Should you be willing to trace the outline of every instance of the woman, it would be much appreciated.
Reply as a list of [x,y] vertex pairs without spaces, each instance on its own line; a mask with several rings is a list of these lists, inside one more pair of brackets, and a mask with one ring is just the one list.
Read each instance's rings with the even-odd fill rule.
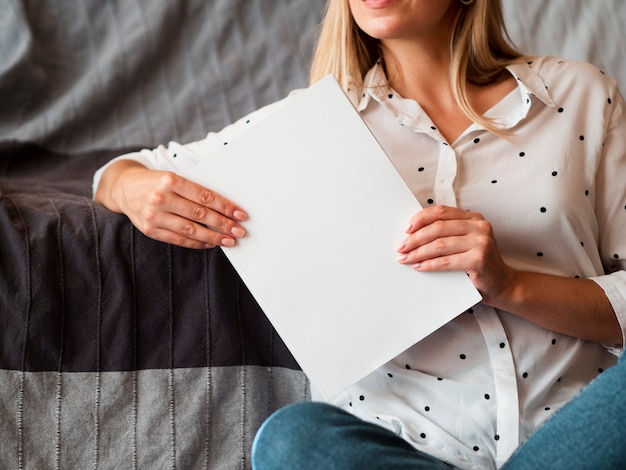
[[[507,42],[499,0],[329,0],[312,71],[312,81],[333,72],[425,210],[413,216],[403,237],[399,234],[398,261],[420,271],[464,270],[483,296],[483,301],[332,400],[332,407],[315,403],[295,405],[279,412],[263,426],[254,445],[254,466],[273,468],[295,464],[296,468],[358,468],[400,466],[405,456],[408,467],[494,468],[503,466],[521,442],[602,371],[615,364],[615,355],[623,346],[626,323],[626,185],[626,120],[623,100],[612,81],[594,67],[547,57],[525,58]],[[279,102],[198,143],[123,156],[99,171],[94,182],[95,198],[113,210],[127,214],[139,229],[153,238],[191,248],[233,246],[245,233],[245,211],[215,193],[171,173],[187,166],[278,107]]]

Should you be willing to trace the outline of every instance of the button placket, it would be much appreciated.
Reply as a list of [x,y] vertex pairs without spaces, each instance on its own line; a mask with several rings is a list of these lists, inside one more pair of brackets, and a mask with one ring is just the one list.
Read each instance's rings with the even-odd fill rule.
[[455,193],[453,184],[457,173],[457,155],[453,148],[445,142],[441,143],[439,155],[434,190],[436,203],[453,207],[457,206]]

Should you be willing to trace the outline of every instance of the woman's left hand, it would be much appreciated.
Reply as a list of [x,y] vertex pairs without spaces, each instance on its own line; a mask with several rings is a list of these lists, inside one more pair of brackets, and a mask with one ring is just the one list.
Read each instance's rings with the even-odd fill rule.
[[412,265],[418,271],[465,271],[483,297],[483,303],[487,304],[496,303],[511,287],[515,272],[504,263],[496,243],[491,224],[479,213],[446,206],[436,206],[422,210],[413,216],[406,230],[407,235],[398,248],[398,261],[403,264]]

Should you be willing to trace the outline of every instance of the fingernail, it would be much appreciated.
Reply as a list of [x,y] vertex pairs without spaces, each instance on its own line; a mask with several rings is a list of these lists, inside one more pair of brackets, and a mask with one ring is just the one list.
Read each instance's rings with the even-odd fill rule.
[[243,228],[235,226],[230,231],[232,235],[238,238],[242,237],[245,235],[245,231]]
[[233,213],[233,217],[237,220],[241,221],[246,220],[248,216],[247,215],[245,212],[239,210],[235,210]]
[[221,246],[227,247],[231,247],[235,245],[235,240],[230,238],[223,238],[221,241]]
[[398,256],[397,259],[399,262],[403,262],[407,260],[408,256],[407,254],[402,254]]
[[404,244],[406,243],[402,243],[400,244],[396,247],[396,251],[401,252],[403,251],[406,245]]
[[405,231],[405,232],[410,233],[412,230],[412,225],[413,224],[409,223],[406,228]]

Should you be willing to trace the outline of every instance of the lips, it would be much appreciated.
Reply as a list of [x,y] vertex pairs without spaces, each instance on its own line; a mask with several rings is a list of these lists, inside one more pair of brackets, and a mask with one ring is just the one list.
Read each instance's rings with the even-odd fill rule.
[[396,2],[398,0],[363,0],[363,3],[368,7],[374,9],[380,9],[385,8]]

